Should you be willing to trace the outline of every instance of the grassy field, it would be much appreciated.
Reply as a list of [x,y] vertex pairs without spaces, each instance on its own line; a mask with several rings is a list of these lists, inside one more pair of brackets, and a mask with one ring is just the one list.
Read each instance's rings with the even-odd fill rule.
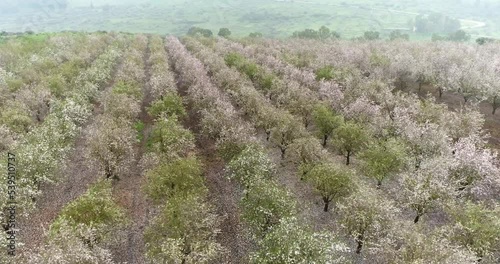
[[394,29],[410,30],[412,39],[428,39],[430,35],[421,35],[411,32],[408,22],[417,15],[432,12],[439,12],[461,20],[462,27],[475,37],[483,36],[500,37],[500,19],[497,15],[500,10],[500,0],[485,0],[481,1],[471,0],[454,1],[450,0],[435,1],[429,0],[398,0],[380,1],[358,0],[347,1],[343,0],[313,0],[283,1],[255,0],[250,1],[238,0],[215,0],[211,1],[195,0],[161,0],[119,1],[115,0],[93,1],[93,9],[90,0],[68,0],[69,5],[65,9],[54,6],[40,6],[37,10],[22,8],[16,14],[4,13],[0,18],[0,29],[8,31],[21,31],[30,29],[36,31],[87,30],[110,30],[183,35],[192,25],[208,28],[215,32],[221,27],[229,27],[235,36],[243,36],[256,31],[270,37],[285,37],[291,35],[293,31],[308,28],[318,28],[325,25],[341,33],[343,39],[361,35],[368,30],[377,30],[386,35]]

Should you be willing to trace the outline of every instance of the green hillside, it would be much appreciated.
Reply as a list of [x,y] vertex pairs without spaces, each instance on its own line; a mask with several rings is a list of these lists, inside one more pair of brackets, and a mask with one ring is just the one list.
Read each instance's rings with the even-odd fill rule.
[[108,30],[182,35],[193,25],[217,30],[222,27],[230,27],[237,36],[247,35],[251,32],[261,32],[268,37],[286,37],[296,30],[307,28],[318,28],[325,25],[337,31],[346,38],[362,35],[364,31],[375,30],[387,34],[395,29],[407,31],[412,35],[412,39],[422,39],[429,38],[430,34],[422,33],[414,33],[409,21],[414,20],[417,15],[435,12],[460,20],[462,28],[475,37],[483,36],[500,37],[500,1],[494,0],[433,1],[429,0],[412,1],[408,0],[371,1],[363,0],[346,1],[334,0],[275,1],[261,0],[246,1],[240,0],[217,0],[209,1],[195,0],[191,1],[183,0],[162,1],[158,0],[124,1],[108,0],[102,1],[80,0],[56,1],[40,1],[23,2],[23,4],[0,4],[3,14],[0,18],[0,29],[7,31],[23,31],[27,30],[40,31],[83,30],[89,31]]

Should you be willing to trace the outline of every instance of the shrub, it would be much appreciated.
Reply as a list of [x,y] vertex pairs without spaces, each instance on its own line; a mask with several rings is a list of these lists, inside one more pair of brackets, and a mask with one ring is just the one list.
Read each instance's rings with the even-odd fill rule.
[[187,35],[194,36],[200,35],[204,37],[212,37],[213,35],[212,31],[211,30],[198,27],[191,27],[188,31]]
[[230,36],[231,35],[231,31],[227,28],[220,28],[218,35],[218,36],[226,38]]

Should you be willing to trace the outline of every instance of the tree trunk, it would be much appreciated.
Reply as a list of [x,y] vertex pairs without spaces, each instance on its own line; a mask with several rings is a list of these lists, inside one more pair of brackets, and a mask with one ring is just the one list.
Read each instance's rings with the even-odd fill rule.
[[400,83],[401,81],[401,89],[404,90],[405,90],[407,86],[406,87],[406,83],[403,79],[402,77]]
[[418,223],[419,220],[422,215],[421,213],[417,213],[416,218],[415,216],[414,222],[415,224]]
[[419,170],[420,168],[421,160],[417,157],[415,157],[415,171]]
[[270,137],[271,131],[266,131],[266,141],[269,141]]
[[328,212],[329,207],[330,199],[326,198],[328,197],[323,197],[324,205],[324,212]]
[[380,189],[382,184],[382,180],[377,180],[377,189]]
[[356,253],[359,254],[360,254],[363,246],[363,238],[364,240],[363,234],[361,234],[356,238],[357,246]]
[[439,94],[439,98],[441,98],[443,93],[443,91],[441,87],[439,87],[438,90]]
[[482,262],[483,258],[484,257],[482,253],[479,253],[477,257],[478,257],[477,262],[478,263]]
[[323,140],[322,146],[325,147],[326,147],[328,136],[329,135],[325,134]]
[[37,177],[35,177],[32,182],[33,182],[33,185],[36,186],[38,191],[40,190],[40,185],[39,181]]
[[268,217],[266,217],[266,219],[263,229],[263,238],[264,238],[271,225],[271,219]]
[[286,133],[282,132],[281,141],[280,143],[281,157],[283,160],[285,157],[285,152],[288,144],[286,144],[285,138],[285,134]]
[[422,82],[419,81],[418,84],[419,86],[418,91],[420,94],[422,86]]
[[113,176],[113,174],[109,165],[107,164],[106,163],[105,170],[106,179],[112,178]]
[[493,99],[493,108],[492,115],[495,115],[496,111],[498,107],[497,98],[497,97],[496,95]]
[[350,165],[350,158],[351,152],[349,151],[347,151],[346,158],[346,165]]
[[93,248],[93,244],[91,240],[86,238],[84,239],[83,240],[84,244],[89,248],[91,249]]
[[184,245],[182,251],[182,252],[184,256],[182,259],[181,263],[183,264],[186,263],[186,259],[188,255],[192,252],[190,245],[187,241],[185,237],[184,238]]

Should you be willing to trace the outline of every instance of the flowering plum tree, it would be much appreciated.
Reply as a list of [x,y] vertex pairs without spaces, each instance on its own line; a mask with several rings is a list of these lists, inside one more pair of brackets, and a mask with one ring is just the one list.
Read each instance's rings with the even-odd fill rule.
[[157,217],[152,220],[152,222],[145,231],[144,238],[146,245],[146,256],[149,261],[161,263],[191,264],[200,263],[211,263],[219,259],[227,251],[216,241],[216,237],[220,232],[220,224],[222,219],[214,213],[215,209],[211,205],[206,202],[204,197],[192,193],[185,196],[180,195],[175,196],[168,200],[165,206]]
[[500,190],[500,182],[497,176],[499,172],[496,159],[497,153],[490,150],[481,148],[484,143],[481,139],[470,137],[460,139],[453,147],[454,149],[453,153],[454,165],[450,172],[451,181],[457,184],[457,188],[460,194],[471,197],[480,198],[486,197]]
[[441,229],[435,230],[430,232],[423,227],[406,222],[397,221],[386,237],[383,238],[378,244],[374,246],[374,253],[370,254],[370,258],[380,262],[393,264],[400,263],[436,263],[453,264],[458,263],[471,264],[476,263],[477,257],[468,249],[457,245],[448,239]]
[[454,204],[448,210],[454,220],[454,224],[450,227],[449,234],[450,239],[471,250],[476,254],[478,261],[492,257],[495,253],[497,258],[500,251],[500,219],[500,207],[496,204],[489,206],[485,204],[475,204],[472,202],[468,201],[464,204]]
[[328,151],[323,148],[319,140],[312,136],[308,137],[304,137],[296,140],[291,146],[292,151],[289,156],[291,161],[295,163],[299,166],[300,176],[301,174],[301,181],[304,177],[316,164],[327,161],[329,155]]
[[357,244],[356,253],[361,253],[362,248],[378,241],[384,237],[390,227],[391,220],[399,214],[399,210],[392,201],[367,186],[361,188],[342,202],[338,204],[339,212],[341,216],[340,222],[342,227],[352,236]]
[[159,118],[158,117],[163,114],[169,117],[173,115],[177,116],[179,118],[184,118],[187,114],[183,104],[183,101],[181,97],[175,93],[167,93],[161,97],[161,99],[154,101],[148,109],[148,113],[152,116]]
[[369,136],[363,126],[351,121],[349,121],[344,123],[335,130],[333,138],[333,144],[341,153],[345,155],[346,159],[346,165],[350,165],[350,159],[351,155],[360,150],[367,144],[369,140]]
[[303,127],[300,122],[299,122],[292,117],[287,115],[279,116],[278,122],[272,130],[271,135],[271,142],[280,149],[282,159],[284,159],[286,151],[293,142],[304,135]]
[[415,211],[416,215],[414,219],[414,223],[418,223],[421,217],[430,211],[435,209],[443,204],[448,199],[456,193],[456,190],[453,183],[448,180],[450,167],[452,166],[452,162],[449,157],[436,157],[436,158],[424,160],[421,164],[418,170],[405,172],[399,177],[401,188],[402,202],[408,207]]
[[87,137],[89,144],[89,151],[86,153],[87,159],[93,166],[97,165],[106,178],[118,178],[126,174],[132,166],[135,155],[133,145],[137,140],[136,131],[132,128],[130,123],[123,121],[115,120],[111,117],[105,115],[96,118],[95,122],[90,127],[87,132]]
[[342,125],[343,121],[343,117],[336,114],[327,107],[323,105],[319,105],[314,108],[313,116],[315,125],[319,131],[320,135],[323,140],[322,144],[325,148],[328,139],[338,127]]
[[85,229],[90,228],[94,231],[95,236],[85,237],[80,238],[91,248],[95,245],[110,239],[114,239],[117,231],[126,225],[126,218],[125,213],[122,208],[115,203],[112,196],[111,182],[107,180],[103,180],[90,187],[87,192],[64,207],[55,221],[51,224],[50,231],[50,236],[58,236],[60,231],[65,229],[66,224],[77,229],[81,228]]
[[359,154],[359,158],[363,161],[362,167],[367,176],[374,178],[377,182],[377,188],[380,188],[383,180],[394,175],[400,171],[406,163],[405,160],[406,155],[405,150],[405,146],[400,141],[391,138],[386,141],[382,140],[373,142],[364,150]]
[[103,108],[105,113],[109,115],[118,120],[119,119],[126,121],[130,120],[134,120],[138,115],[140,111],[140,106],[136,99],[130,97],[124,94],[107,93],[103,96],[102,101]]
[[154,124],[151,132],[151,136],[148,143],[149,149],[160,155],[165,159],[169,160],[173,160],[178,157],[184,157],[194,150],[195,147],[194,142],[194,135],[188,130],[182,127],[177,121],[175,116],[169,118],[160,117]]
[[112,257],[111,252],[100,245],[93,244],[91,247],[83,241],[94,241],[97,235],[95,229],[84,225],[72,226],[65,222],[61,222],[57,234],[52,235],[45,243],[44,245],[34,251],[35,250],[22,253],[18,258],[19,263],[34,264],[56,264],[73,263],[90,264],[94,263],[111,264],[115,263]]
[[283,218],[279,225],[270,232],[260,243],[260,248],[250,256],[250,263],[255,264],[269,264],[274,263],[278,264],[293,263],[345,263],[346,259],[343,254],[349,251],[346,246],[336,240],[331,234],[323,233],[317,233],[310,230],[306,227],[299,224],[297,218]]
[[289,192],[281,187],[275,182],[268,180],[258,180],[247,190],[245,195],[241,201],[242,215],[245,220],[253,230],[253,234],[258,238],[265,237],[267,233],[280,223],[281,219],[293,216],[296,212],[296,207],[295,202]]
[[17,133],[22,133],[28,132],[30,127],[34,122],[30,114],[28,109],[25,105],[20,102],[16,101],[10,101],[4,105],[1,110],[0,115],[0,123],[6,126],[11,130]]
[[206,191],[202,176],[202,170],[200,162],[195,158],[191,157],[162,164],[147,172],[146,177],[148,182],[145,188],[146,192],[155,203],[159,204],[175,195],[179,195],[193,192],[194,193],[202,194]]
[[315,165],[306,175],[305,177],[307,181],[311,182],[321,196],[324,202],[324,211],[327,212],[331,201],[337,202],[351,194],[355,189],[355,184],[353,181],[353,171],[343,165],[336,163],[324,163]]
[[243,150],[240,154],[235,157],[228,163],[227,167],[229,171],[229,178],[238,180],[246,189],[250,189],[256,183],[262,180],[270,179],[274,175],[275,171],[274,165],[261,147],[253,145],[250,145]]

